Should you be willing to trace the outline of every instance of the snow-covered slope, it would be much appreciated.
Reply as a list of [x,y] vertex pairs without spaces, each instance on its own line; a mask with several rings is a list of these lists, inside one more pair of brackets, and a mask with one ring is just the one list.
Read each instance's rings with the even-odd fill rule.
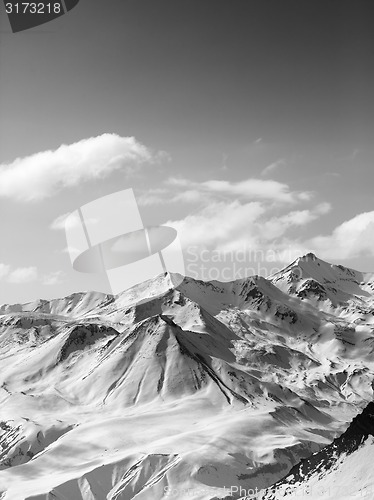
[[227,487],[266,488],[282,478],[300,459],[320,450],[345,431],[353,417],[373,399],[374,363],[374,295],[372,275],[329,264],[308,253],[269,279],[256,276],[227,283],[198,281],[168,274],[159,276],[115,297],[94,292],[74,294],[66,298],[0,307],[0,490],[3,500],[43,499],[94,500],[152,499],[171,498],[200,500],[227,497]]
[[339,265],[330,264],[318,258],[314,254],[310,253],[297,259],[283,270],[275,274],[270,277],[271,282],[286,292],[299,297],[303,300],[309,300],[314,302],[319,302],[321,306],[343,306],[351,302],[358,307],[365,304],[368,299],[372,307],[373,304],[374,280],[374,273],[364,273]]
[[312,500],[325,499],[372,498],[374,490],[374,473],[373,469],[374,451],[374,403],[370,402],[360,415],[354,418],[346,431],[329,445],[293,467],[287,476],[266,490],[259,493],[257,498],[264,500],[276,500],[282,498],[290,498],[306,496]]

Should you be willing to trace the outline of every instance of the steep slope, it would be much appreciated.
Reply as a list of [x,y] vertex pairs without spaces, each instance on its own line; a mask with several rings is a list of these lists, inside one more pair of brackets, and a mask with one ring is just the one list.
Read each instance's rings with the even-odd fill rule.
[[372,470],[372,461],[374,457],[374,403],[370,402],[363,412],[354,418],[346,431],[329,445],[293,467],[287,476],[259,494],[257,498],[265,500],[275,500],[280,498],[300,496],[307,493],[309,498],[313,499],[320,498],[347,498],[368,496],[372,494],[374,487],[374,474]]
[[[27,498],[93,500],[135,498],[156,499],[173,495],[179,498],[199,499],[224,498],[230,485],[246,488],[266,488],[280,479],[302,458],[320,450],[345,430],[351,420],[373,397],[374,365],[373,296],[371,276],[329,264],[309,255],[301,258],[270,279],[255,276],[227,283],[199,281],[169,274],[161,275],[115,297],[92,292],[75,294],[65,298],[0,308],[0,490],[5,500],[23,500]],[[316,294],[309,280],[314,280],[327,295]],[[295,265],[305,274],[296,276]]]

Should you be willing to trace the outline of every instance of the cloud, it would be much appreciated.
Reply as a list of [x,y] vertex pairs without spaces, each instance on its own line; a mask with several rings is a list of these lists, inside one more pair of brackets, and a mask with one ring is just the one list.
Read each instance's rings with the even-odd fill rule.
[[216,247],[226,241],[237,237],[245,231],[247,235],[248,244],[251,240],[250,226],[265,212],[265,208],[258,202],[253,202],[242,204],[238,201],[226,202],[221,201],[212,203],[205,207],[198,213],[192,214],[181,220],[171,221],[166,222],[165,225],[173,227],[177,230],[181,238],[185,245],[198,245]]
[[224,153],[222,155],[222,164],[220,168],[220,170],[224,171],[228,171],[229,169],[227,163],[227,161],[229,157],[230,156]]
[[37,268],[34,266],[13,268],[7,264],[0,263],[0,281],[4,281],[11,284],[22,284],[35,282],[40,280],[41,284],[49,286],[59,284],[63,282],[64,273],[61,271],[55,271],[44,275],[40,277]]
[[[51,230],[65,230],[67,219],[67,218],[72,214],[68,212],[61,215],[54,219],[50,225]],[[80,219],[71,217],[69,220],[71,225],[75,226],[79,225],[79,220]]]
[[228,201],[236,199],[246,202],[261,200],[282,204],[296,203],[304,201],[308,201],[313,197],[313,193],[306,191],[292,191],[288,185],[277,181],[251,178],[236,182],[232,182],[225,180],[209,180],[202,182],[198,182],[182,177],[170,177],[164,181],[164,187],[160,188],[152,188],[146,191],[141,192],[137,197],[138,204],[143,206],[160,205],[166,205],[174,203],[179,203],[194,204],[198,203],[205,205],[221,199]]
[[165,182],[171,187],[183,189],[193,189],[208,194],[219,194],[227,196],[233,196],[242,198],[248,200],[253,200],[257,199],[268,200],[285,203],[294,203],[301,200],[308,200],[312,198],[312,193],[306,191],[302,192],[292,192],[287,184],[272,180],[268,180],[251,178],[236,182],[231,182],[224,180],[210,180],[200,183],[188,180],[184,178],[170,178]]
[[327,202],[322,202],[324,203],[321,203],[314,208],[314,212],[319,215],[324,215],[330,212],[332,208],[332,207],[331,203]]
[[33,282],[37,280],[38,276],[37,268],[33,266],[28,267],[20,267],[13,270],[7,275],[7,280],[9,283],[18,284],[28,283]]
[[176,203],[184,203],[189,204],[194,203],[205,202],[206,203],[211,200],[206,194],[196,189],[186,189],[176,192],[175,189],[151,189],[143,193],[136,197],[138,205],[142,206],[161,205]]
[[[76,211],[71,213],[66,213],[61,215],[54,219],[50,225],[50,229],[55,230],[59,230],[72,229],[81,226],[81,221]],[[100,221],[98,219],[86,217],[84,221],[86,226],[91,226],[96,224]]]
[[197,189],[189,189],[181,192],[175,195],[172,199],[173,202],[196,203],[202,202],[205,201],[203,200],[208,201],[207,197]]
[[138,205],[144,206],[155,205],[159,205],[170,202],[170,191],[165,188],[151,188],[147,190],[140,193],[136,198]]
[[57,284],[61,284],[63,281],[64,273],[61,271],[56,271],[50,273],[43,276],[42,280],[42,284],[48,286],[56,285]]
[[293,227],[301,227],[314,221],[330,211],[331,207],[330,203],[321,203],[311,210],[307,209],[294,211],[289,212],[283,215],[269,218],[261,222],[261,228],[262,232],[267,234],[272,239],[283,236],[287,231]]
[[161,158],[165,158],[165,153],[154,154],[146,147],[140,143],[133,137],[121,137],[115,134],[104,134],[97,137],[88,138],[69,145],[63,145],[53,151],[45,151],[22,158],[18,158],[11,163],[0,165],[0,197],[10,198],[19,201],[37,201],[50,197],[64,188],[75,186],[83,182],[105,178],[115,171],[120,169],[130,174],[142,164],[156,162]]
[[262,170],[261,175],[265,176],[272,172],[276,169],[280,167],[280,166],[284,166],[286,163],[284,159],[280,159],[272,163]]
[[280,245],[284,249],[285,241],[276,239],[281,238],[285,239],[289,230],[293,228],[301,228],[327,213],[332,207],[327,203],[322,203],[311,209],[289,211],[281,215],[273,215],[273,208],[260,201],[244,203],[236,201],[217,201],[201,208],[197,213],[191,214],[180,220],[169,220],[166,225],[174,227],[178,232],[184,247],[191,245],[211,248],[221,252],[236,251],[250,247],[254,249],[259,248],[264,249]]
[[309,248],[319,256],[328,259],[347,259],[365,256],[374,256],[374,211],[370,211],[359,214],[336,227],[331,234],[326,236],[320,235],[310,239],[304,245]]
[[10,266],[6,264],[0,263],[0,280],[8,275],[10,271]]
[[33,266],[27,267],[20,267],[13,269],[10,265],[6,264],[0,263],[0,280],[3,281],[14,284],[19,284],[32,282],[37,280],[38,276],[37,268]]

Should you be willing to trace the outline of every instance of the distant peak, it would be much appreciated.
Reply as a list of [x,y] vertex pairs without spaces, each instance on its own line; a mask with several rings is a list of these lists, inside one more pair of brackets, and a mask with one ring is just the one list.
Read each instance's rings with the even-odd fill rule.
[[309,260],[314,260],[312,261],[318,260],[317,256],[314,253],[310,252],[300,257],[299,258],[298,260],[306,261]]

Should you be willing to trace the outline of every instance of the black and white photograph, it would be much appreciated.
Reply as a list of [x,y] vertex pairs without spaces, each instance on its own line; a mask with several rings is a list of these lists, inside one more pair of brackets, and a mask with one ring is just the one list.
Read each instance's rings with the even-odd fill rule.
[[4,0],[0,5],[0,500],[354,500],[374,498],[374,6],[372,0],[44,0],[40,2]]

